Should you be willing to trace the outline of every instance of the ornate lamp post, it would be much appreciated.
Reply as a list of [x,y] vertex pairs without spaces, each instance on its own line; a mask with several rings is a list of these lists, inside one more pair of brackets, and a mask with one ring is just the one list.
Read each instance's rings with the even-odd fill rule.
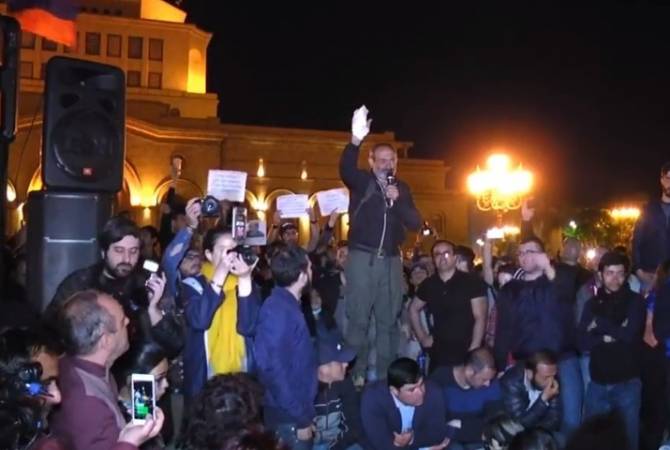
[[500,225],[503,212],[516,209],[521,206],[524,196],[530,192],[533,182],[533,176],[531,172],[524,169],[520,165],[515,169],[511,168],[510,159],[506,154],[493,154],[487,159],[485,169],[478,168],[468,176],[467,183],[469,192],[476,197],[477,207],[483,211],[495,211]]

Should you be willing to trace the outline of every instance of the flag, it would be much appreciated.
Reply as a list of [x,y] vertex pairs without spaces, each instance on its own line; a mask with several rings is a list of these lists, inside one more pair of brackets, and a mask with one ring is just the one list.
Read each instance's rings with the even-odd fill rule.
[[75,45],[76,39],[75,20],[78,12],[78,8],[74,0],[8,0],[8,10],[19,22],[23,31],[28,31],[48,39],[71,47]]

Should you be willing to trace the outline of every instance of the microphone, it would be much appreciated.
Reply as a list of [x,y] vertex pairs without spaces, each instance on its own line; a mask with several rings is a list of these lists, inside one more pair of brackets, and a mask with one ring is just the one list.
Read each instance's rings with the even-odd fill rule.
[[[388,170],[386,177],[387,182],[387,186],[394,186],[397,184],[397,180],[392,170]],[[388,201],[389,207],[393,207],[394,203],[393,199],[388,199]]]

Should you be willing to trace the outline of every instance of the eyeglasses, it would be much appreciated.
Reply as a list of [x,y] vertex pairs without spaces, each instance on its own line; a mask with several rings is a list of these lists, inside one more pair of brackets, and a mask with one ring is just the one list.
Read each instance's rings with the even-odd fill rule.
[[442,257],[447,258],[452,255],[453,255],[453,251],[451,250],[446,250],[448,251],[440,252],[433,252],[433,257],[437,258]]

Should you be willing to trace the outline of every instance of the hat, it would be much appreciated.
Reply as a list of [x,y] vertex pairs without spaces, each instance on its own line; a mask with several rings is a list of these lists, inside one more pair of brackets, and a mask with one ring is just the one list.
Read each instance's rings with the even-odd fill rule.
[[335,336],[326,336],[324,337],[319,337],[317,342],[318,360],[319,365],[327,364],[332,362],[349,363],[356,357],[356,352],[352,348],[348,346]]
[[280,232],[283,233],[289,230],[294,229],[292,230],[297,230],[297,226],[292,222],[285,222],[281,224],[280,228]]

